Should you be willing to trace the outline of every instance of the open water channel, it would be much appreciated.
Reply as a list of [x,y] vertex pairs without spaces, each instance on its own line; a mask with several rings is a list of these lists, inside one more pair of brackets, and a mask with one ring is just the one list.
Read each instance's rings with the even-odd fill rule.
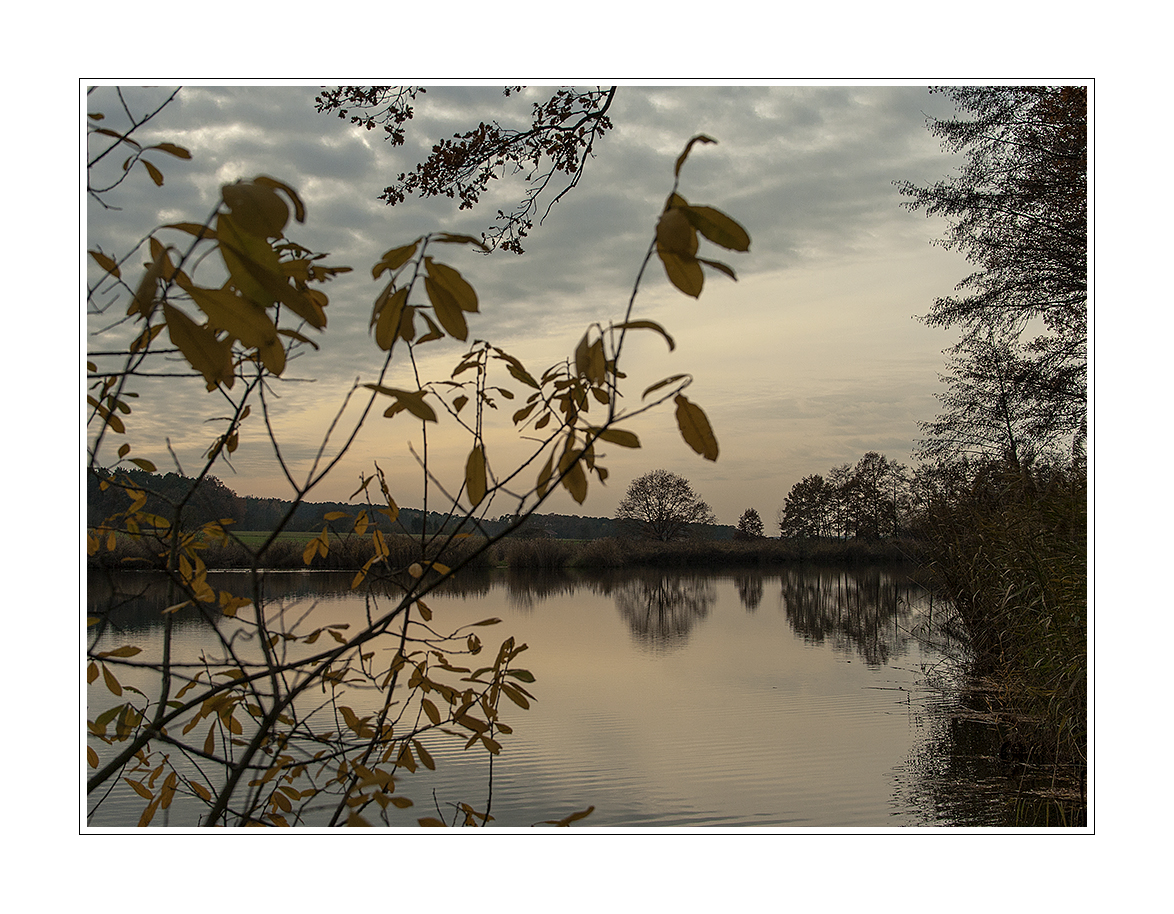
[[[951,683],[958,674],[954,646],[935,633],[929,597],[911,578],[892,570],[783,569],[717,573],[649,570],[555,576],[498,572],[469,575],[428,597],[434,628],[451,630],[492,616],[502,622],[479,630],[490,658],[507,635],[530,647],[517,661],[535,675],[529,711],[508,704],[504,718],[513,729],[489,771],[488,754],[437,732],[426,742],[437,769],[402,773],[397,789],[415,805],[388,811],[390,825],[407,827],[460,801],[491,810],[494,827],[526,827],[594,806],[576,828],[746,827],[839,829],[1001,825],[1005,801],[978,751],[963,746]],[[90,573],[88,600],[92,608],[108,605],[113,590],[129,596],[99,649],[134,643],[148,656],[161,651],[165,589],[158,575]],[[349,589],[351,574],[298,572],[267,575],[266,597],[293,618],[312,612],[315,625],[363,622],[367,604]],[[87,824],[92,827],[135,826],[146,802],[121,780],[86,797]],[[188,610],[174,615],[173,659],[189,663],[219,650],[208,626]],[[178,797],[151,825],[196,825],[202,806],[195,797]],[[114,702],[100,675],[87,691],[90,720]],[[122,668],[119,679],[151,696],[153,683]],[[242,589],[245,577],[224,573],[212,586]],[[91,735],[87,743],[105,761],[113,750]],[[173,751],[170,762],[180,768],[199,763]],[[321,825],[311,814],[299,824]]]

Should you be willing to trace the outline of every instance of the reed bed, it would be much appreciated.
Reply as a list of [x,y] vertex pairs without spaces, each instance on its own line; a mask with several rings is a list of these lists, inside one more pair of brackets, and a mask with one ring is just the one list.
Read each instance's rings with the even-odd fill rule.
[[[438,537],[422,548],[418,537],[393,535],[385,537],[393,568],[427,560],[440,561],[451,566],[478,552],[473,567],[544,571],[568,568],[674,567],[749,567],[808,562],[825,566],[841,566],[907,562],[913,548],[903,541],[862,542],[833,540],[809,541],[767,539],[723,541],[690,539],[667,543],[631,538],[603,538],[584,542],[536,537],[507,538],[486,548],[483,537],[465,537],[446,541]],[[89,564],[107,568],[161,568],[160,545],[118,534],[114,551],[103,548],[89,559]],[[372,556],[372,544],[366,537],[331,538],[328,555],[315,558],[310,568],[322,570],[357,570]],[[208,568],[239,569],[252,567],[254,555],[262,540],[258,534],[244,534],[240,540],[209,543],[202,554]],[[303,553],[313,534],[289,534],[275,540],[260,559],[259,567],[274,569],[304,569]]]
[[[303,558],[306,545],[314,536],[292,535],[278,537],[259,558],[258,567],[276,570],[300,569],[354,571],[363,567],[375,552],[369,538],[351,536],[330,538],[328,554],[316,556],[308,567]],[[388,562],[394,568],[406,567],[415,562],[438,562],[451,566],[466,563],[466,567],[489,568],[498,564],[494,548],[483,549],[486,541],[481,537],[436,538],[423,546],[418,538],[405,535],[389,535],[384,538],[389,553]],[[104,568],[155,569],[165,567],[160,553],[164,547],[145,538],[136,539],[124,534],[117,534],[114,550],[107,549],[104,536],[102,548],[87,559],[90,565]],[[206,544],[200,554],[208,569],[247,569],[252,567],[260,542],[250,537],[254,544],[231,539],[226,542],[213,541]]]
[[967,496],[928,514],[924,520],[922,558],[935,583],[951,599],[967,632],[974,655],[973,673],[994,684],[995,715],[1004,722],[999,735],[1000,752],[1027,768],[1049,770],[1051,782],[1070,787],[1048,802],[1021,802],[1020,817],[1027,824],[1078,824],[1083,816],[1087,726],[1086,493],[1084,472],[1004,466],[992,468],[978,479]]

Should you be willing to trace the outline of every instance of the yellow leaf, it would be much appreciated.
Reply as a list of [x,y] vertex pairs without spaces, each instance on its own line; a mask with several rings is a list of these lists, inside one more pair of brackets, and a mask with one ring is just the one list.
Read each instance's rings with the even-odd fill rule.
[[88,252],[101,267],[116,278],[120,278],[120,271],[115,261],[106,255],[98,251],[92,250]]
[[159,799],[157,798],[149,804],[140,817],[138,823],[138,827],[148,827],[159,805]]
[[697,234],[683,208],[674,206],[666,210],[659,219],[656,231],[657,249],[688,257],[695,256],[699,245]]
[[461,307],[450,291],[430,276],[426,276],[424,280],[426,292],[440,324],[448,334],[462,341],[467,340],[468,334],[468,329]]
[[379,262],[374,265],[372,269],[373,279],[377,279],[386,270],[396,270],[405,263],[413,256],[419,245],[419,238],[411,244],[392,249],[384,253]]
[[417,769],[417,765],[412,753],[410,745],[406,742],[404,742],[396,761],[396,766],[407,768],[407,770],[414,773]]
[[430,770],[435,770],[435,765],[434,761],[430,755],[418,740],[412,740],[417,756],[422,764]]
[[357,813],[351,812],[346,823],[347,827],[371,827],[369,822]]
[[725,264],[720,262],[704,258],[698,258],[698,262],[718,270],[737,282],[737,277],[735,272],[732,268]]
[[200,798],[206,802],[211,801],[211,794],[206,787],[196,782],[189,782],[192,789]]
[[717,141],[705,135],[696,135],[690,139],[681,155],[677,159],[674,172],[674,176],[679,176],[680,171],[688,156],[694,144],[700,142],[707,144],[715,144]]
[[211,329],[198,325],[182,312],[164,302],[164,313],[171,340],[193,367],[202,374],[210,387],[222,382],[231,389],[234,381],[231,347],[227,341],[219,341]]
[[98,656],[105,657],[113,657],[126,658],[134,656],[141,652],[141,648],[127,645],[111,651],[101,652]]
[[375,327],[375,339],[378,346],[384,351],[390,350],[396,338],[400,335],[401,325],[408,296],[408,288],[404,287],[396,291],[385,300],[381,307],[377,301],[376,306],[378,310]]
[[516,704],[523,709],[529,709],[530,705],[523,693],[517,688],[507,683],[502,683],[502,692]]
[[164,178],[161,172],[155,166],[145,159],[138,160],[143,164],[156,186],[162,186],[164,183]]
[[148,148],[159,149],[159,150],[181,159],[191,159],[191,153],[185,148],[168,142],[160,143]]
[[468,497],[472,507],[476,508],[485,497],[487,490],[487,478],[484,445],[478,444],[473,447],[468,457],[466,468],[466,484]]
[[592,427],[590,430],[593,434],[597,433],[600,439],[628,448],[640,448],[641,446],[638,437],[634,433],[624,430],[612,428],[606,429],[601,429]]
[[288,221],[290,208],[277,194],[272,187],[250,182],[239,182],[222,187],[222,200],[230,207],[235,225],[248,233],[262,238],[279,237]]
[[389,549],[381,532],[377,528],[373,534],[373,541],[376,558],[381,558],[389,556]]
[[215,240],[216,236],[215,232],[210,226],[187,222],[166,224],[162,227],[179,230],[195,236],[199,239],[206,239]]
[[437,422],[436,412],[424,401],[424,391],[413,392],[374,384],[365,384],[364,386],[386,396],[390,396],[396,399],[398,408],[394,407],[384,414],[391,415],[403,408],[425,421]]
[[294,206],[296,222],[303,223],[305,220],[305,208],[301,199],[293,188],[287,184],[278,180],[264,175],[261,175],[254,178],[254,183],[268,186],[273,188],[282,190],[290,199]]
[[677,422],[683,438],[693,450],[708,460],[716,461],[718,454],[718,443],[704,411],[679,393],[675,398]]
[[92,684],[97,678],[99,674],[98,665],[92,661],[88,664],[87,671],[87,683]]
[[154,799],[154,793],[140,782],[125,777],[122,779],[133,788],[137,794],[145,799],[150,800]]
[[438,233],[431,238],[432,241],[444,243],[458,243],[471,244],[476,246],[486,253],[489,253],[489,248],[480,240],[465,234]]
[[101,669],[106,686],[110,692],[117,696],[121,696],[123,690],[117,680],[107,667],[103,664]]
[[[578,504],[583,504],[587,495],[588,485],[586,476],[583,470],[581,462],[577,461],[569,466],[562,478],[562,483]],[[577,456],[578,452],[568,452]]]
[[439,712],[435,705],[431,700],[424,698],[421,702],[423,710],[434,725],[439,725],[441,721]]
[[695,257],[682,255],[663,249],[658,244],[657,251],[670,282],[682,292],[695,298],[699,297],[703,287],[704,277],[700,264]]
[[266,240],[243,229],[231,213],[221,212],[216,215],[216,233],[219,243],[219,251],[233,283],[238,291],[261,307],[267,307],[274,299],[246,266],[246,261],[252,261],[256,266],[275,274],[280,274],[280,262],[277,254]]
[[670,351],[675,350],[675,341],[659,323],[649,320],[636,320],[616,324],[615,327],[622,329],[650,329],[658,333],[665,339]]
[[592,805],[585,809],[571,814],[560,820],[547,820],[541,824],[553,825],[561,827],[567,827],[573,822],[584,818],[590,815],[593,811],[595,807]]
[[422,827],[446,827],[444,822],[434,817],[426,817],[418,819],[418,824]]
[[257,348],[277,340],[277,329],[265,309],[227,288],[209,289],[189,284],[184,287],[199,308],[208,316],[211,326],[227,331],[248,347]]
[[148,320],[153,312],[156,299],[157,283],[164,270],[167,260],[166,248],[161,248],[156,254],[151,264],[147,269],[135,293],[127,312],[129,316],[138,313]]
[[178,781],[178,777],[177,772],[173,771],[169,773],[162,786],[160,794],[160,806],[164,809],[168,809],[173,799]]
[[90,767],[97,768],[99,764],[99,757],[92,747],[87,747],[87,759]]
[[390,798],[391,804],[401,809],[408,808],[415,804],[408,798],[400,796],[394,796]]
[[724,248],[739,251],[748,251],[750,246],[750,237],[742,226],[723,212],[712,207],[689,205],[682,210],[690,224],[710,241]]
[[213,723],[206,737],[203,748],[205,753],[208,755],[214,754],[215,750],[215,740],[217,725]]
[[478,299],[474,289],[457,270],[444,264],[436,262],[431,257],[426,257],[425,262],[428,274],[437,283],[446,289],[462,310],[466,312],[478,312]]

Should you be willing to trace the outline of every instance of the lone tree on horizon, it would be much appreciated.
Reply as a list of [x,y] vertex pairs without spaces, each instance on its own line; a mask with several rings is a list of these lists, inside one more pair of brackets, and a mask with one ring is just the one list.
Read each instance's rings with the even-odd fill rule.
[[690,524],[716,523],[716,518],[708,504],[701,500],[684,477],[663,469],[657,469],[634,480],[630,485],[614,516],[628,528],[646,537],[665,542],[688,536]]
[[736,539],[750,539],[765,538],[764,526],[760,516],[756,509],[749,508],[741,515],[734,534]]

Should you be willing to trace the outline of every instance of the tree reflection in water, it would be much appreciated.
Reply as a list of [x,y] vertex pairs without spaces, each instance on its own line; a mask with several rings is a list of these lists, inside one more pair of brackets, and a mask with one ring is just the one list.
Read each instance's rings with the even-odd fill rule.
[[508,605],[514,610],[526,615],[531,614],[536,606],[550,599],[562,596],[573,596],[576,589],[576,580],[564,571],[552,570],[518,570],[510,569],[505,574],[505,583]]
[[652,573],[632,578],[615,589],[614,594],[617,609],[620,615],[628,624],[635,639],[644,645],[658,649],[673,649],[683,646],[695,622],[706,616],[717,598],[716,589],[712,578],[689,575]]
[[909,615],[911,599],[920,599],[920,595],[912,595],[909,584],[899,585],[895,577],[874,568],[852,572],[805,569],[786,570],[781,573],[782,598],[787,618],[796,632],[816,643],[831,641],[835,648],[846,653],[858,652],[869,666],[882,666],[907,638],[908,633],[899,623]]
[[735,579],[735,585],[740,599],[747,612],[753,613],[759,608],[764,592],[764,582],[763,575],[758,572],[740,573]]

